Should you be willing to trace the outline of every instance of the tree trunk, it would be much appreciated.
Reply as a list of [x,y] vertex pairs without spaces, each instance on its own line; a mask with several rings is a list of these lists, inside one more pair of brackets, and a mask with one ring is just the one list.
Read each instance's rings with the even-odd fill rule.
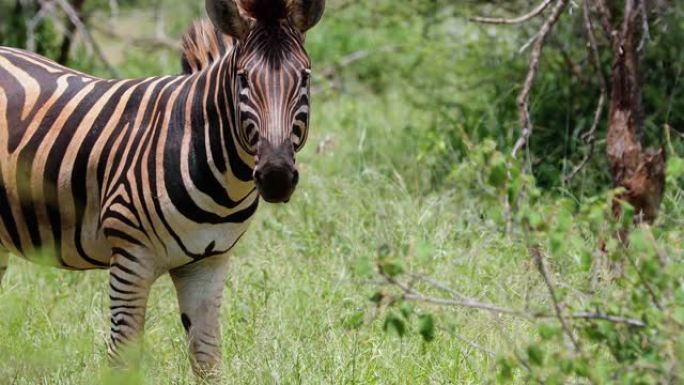
[[652,222],[656,217],[663,196],[665,180],[665,156],[663,148],[657,151],[643,149],[640,139],[643,130],[642,99],[639,71],[640,54],[639,49],[639,41],[643,33],[641,19],[647,15],[640,13],[639,2],[644,0],[625,0],[622,24],[611,32],[613,59],[607,140],[607,152],[614,187],[624,187],[626,192],[617,197],[612,209],[616,216],[621,216],[620,200],[628,201],[635,209],[636,221]]

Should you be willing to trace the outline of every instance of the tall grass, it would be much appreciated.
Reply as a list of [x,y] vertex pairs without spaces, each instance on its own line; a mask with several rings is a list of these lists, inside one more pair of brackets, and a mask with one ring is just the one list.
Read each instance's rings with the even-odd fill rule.
[[[400,259],[407,270],[427,274],[460,290],[467,296],[520,309],[549,304],[543,284],[533,268],[523,239],[505,236],[501,220],[502,205],[488,197],[479,180],[458,175],[460,170],[475,170],[481,165],[467,158],[470,147],[493,135],[501,147],[514,140],[515,126],[507,109],[515,92],[515,79],[501,80],[502,66],[514,68],[520,64],[505,43],[513,38],[484,31],[473,31],[448,20],[433,30],[413,14],[400,12],[373,24],[371,14],[361,7],[345,7],[333,1],[339,12],[310,33],[307,43],[314,60],[315,93],[309,142],[299,157],[301,181],[289,205],[262,205],[251,228],[234,251],[223,304],[223,376],[226,384],[481,384],[495,382],[498,359],[539,339],[533,323],[466,309],[419,307],[416,312],[431,311],[437,318],[436,338],[427,344],[416,332],[400,338],[383,330],[383,313],[369,299],[380,287],[374,264],[380,249]],[[72,272],[43,267],[13,257],[0,292],[0,384],[194,384],[173,287],[168,277],[162,277],[152,289],[145,332],[145,354],[139,371],[118,374],[108,369],[105,344],[109,327],[106,271]],[[174,60],[129,50],[118,64],[123,75],[134,76],[178,72]],[[681,190],[672,190],[666,196],[662,241],[672,242],[673,258],[682,259],[681,226],[684,217]],[[350,52],[390,46],[384,53],[371,55],[346,69],[335,67]],[[558,275],[569,288],[587,274],[558,261]],[[171,16],[174,34],[199,10],[193,7],[179,16]],[[540,207],[563,194],[581,202],[582,197],[565,190],[541,200]],[[476,40],[499,43],[491,53],[476,44]],[[375,2],[371,10],[387,12],[386,2]],[[333,67],[333,77],[323,79],[322,71]],[[441,103],[454,94],[455,104]],[[102,75],[96,64],[89,67]]]

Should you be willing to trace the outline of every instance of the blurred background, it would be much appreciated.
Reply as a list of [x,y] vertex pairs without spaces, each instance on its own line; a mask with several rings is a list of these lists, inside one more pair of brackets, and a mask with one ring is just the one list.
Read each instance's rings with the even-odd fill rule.
[[[309,32],[305,43],[313,62],[312,119],[308,144],[301,154],[302,182],[289,206],[262,206],[254,226],[236,250],[224,312],[224,372],[238,384],[267,384],[635,383],[682,383],[684,295],[682,280],[684,269],[684,180],[684,1],[648,0],[648,34],[639,50],[643,124],[637,136],[645,146],[667,149],[667,182],[657,222],[637,228],[630,247],[614,239],[614,233],[626,220],[612,217],[613,186],[606,151],[607,101],[589,140],[604,77],[609,82],[614,58],[598,13],[591,7],[599,63],[593,63],[583,16],[583,0],[568,0],[546,39],[528,104],[534,127],[527,150],[516,157],[509,156],[520,134],[518,98],[524,83],[535,40],[551,8],[517,25],[478,23],[473,16],[513,18],[549,1],[507,0],[329,0],[322,22]],[[70,67],[102,77],[130,78],[180,73],[180,37],[195,19],[205,17],[203,1],[149,0],[0,0],[0,44],[32,50]],[[89,383],[106,365],[104,343],[107,323],[106,274],[55,271],[12,259],[0,300],[0,376],[18,384]],[[164,277],[149,304],[147,364],[127,381],[142,383],[187,383],[192,381],[171,283]],[[566,314],[612,314],[632,318],[648,326],[586,320],[570,321],[570,334],[552,308],[555,301]],[[470,306],[474,300],[510,307],[524,316],[508,317]],[[550,291],[530,246],[539,244],[556,290]],[[617,21],[625,1],[608,1]],[[404,285],[415,286],[423,298],[413,297]],[[124,381],[104,374],[99,383]],[[425,297],[456,301],[444,305]]]

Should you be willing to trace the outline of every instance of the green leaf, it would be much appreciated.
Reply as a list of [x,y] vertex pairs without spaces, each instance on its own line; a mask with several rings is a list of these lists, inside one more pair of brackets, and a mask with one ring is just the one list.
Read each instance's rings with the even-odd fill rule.
[[406,327],[405,323],[402,318],[398,316],[395,312],[388,312],[383,325],[383,329],[386,333],[390,330],[394,330],[399,337],[403,337],[406,332]]
[[395,277],[403,273],[404,269],[402,264],[400,260],[396,259],[384,261],[380,264],[381,271],[391,277]]
[[586,272],[590,270],[592,266],[593,262],[593,257],[592,253],[588,249],[584,249],[581,253],[580,255],[581,261],[581,267],[582,271]]
[[376,291],[369,299],[369,300],[377,304],[380,303],[385,296],[385,294],[381,291]]
[[543,218],[538,212],[534,211],[529,211],[527,214],[527,218],[531,228],[536,230],[541,229],[543,228],[544,224],[544,220]]
[[544,356],[544,354],[540,347],[536,345],[530,345],[527,349],[527,351],[528,357],[531,363],[540,366],[543,364]]
[[400,306],[399,307],[401,313],[404,318],[408,319],[412,313],[413,313],[414,309],[413,305],[407,302],[402,302]]
[[497,377],[498,377],[498,382],[504,384],[508,384],[513,376],[513,363],[511,363],[509,359],[505,358],[500,358],[498,362],[499,370]]
[[567,240],[563,234],[559,232],[554,232],[549,238],[549,243],[551,254],[558,255],[562,249],[566,244]]
[[559,327],[548,324],[541,324],[539,327],[538,331],[540,336],[543,340],[548,340],[560,335],[561,335],[561,330]]
[[418,330],[423,339],[428,342],[432,341],[435,337],[435,328],[433,316],[430,314],[421,314],[418,319]]
[[621,215],[620,219],[622,227],[630,227],[634,220],[635,210],[633,206],[625,201],[620,201],[621,211]]
[[503,187],[506,183],[507,175],[506,163],[504,157],[499,153],[495,153],[492,157],[490,161],[491,166],[487,180],[490,186],[497,188]]
[[343,324],[345,328],[350,329],[357,329],[363,325],[364,317],[364,312],[360,311],[352,314],[353,315],[348,316],[343,320]]
[[390,255],[391,250],[390,246],[386,244],[382,244],[382,245],[378,247],[378,255],[380,258],[384,258]]
[[676,156],[672,156],[667,162],[666,171],[668,179],[671,178],[676,179],[676,178],[684,176],[684,159]]

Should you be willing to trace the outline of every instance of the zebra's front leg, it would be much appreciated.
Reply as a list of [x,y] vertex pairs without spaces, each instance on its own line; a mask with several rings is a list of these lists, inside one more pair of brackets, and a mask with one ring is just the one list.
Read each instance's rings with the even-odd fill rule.
[[228,254],[207,258],[198,262],[171,270],[170,274],[176,288],[181,316],[181,320],[188,337],[193,369],[195,373],[202,377],[216,378],[220,375],[218,367],[221,357],[221,337],[219,319],[220,309],[226,275],[228,268]]
[[144,327],[146,307],[151,286],[156,277],[147,253],[141,250],[131,249],[114,248],[110,264],[110,281],[109,288],[111,319],[111,331],[108,343],[108,353],[111,363],[116,367],[124,368],[137,365],[140,361],[142,350],[142,334]]

